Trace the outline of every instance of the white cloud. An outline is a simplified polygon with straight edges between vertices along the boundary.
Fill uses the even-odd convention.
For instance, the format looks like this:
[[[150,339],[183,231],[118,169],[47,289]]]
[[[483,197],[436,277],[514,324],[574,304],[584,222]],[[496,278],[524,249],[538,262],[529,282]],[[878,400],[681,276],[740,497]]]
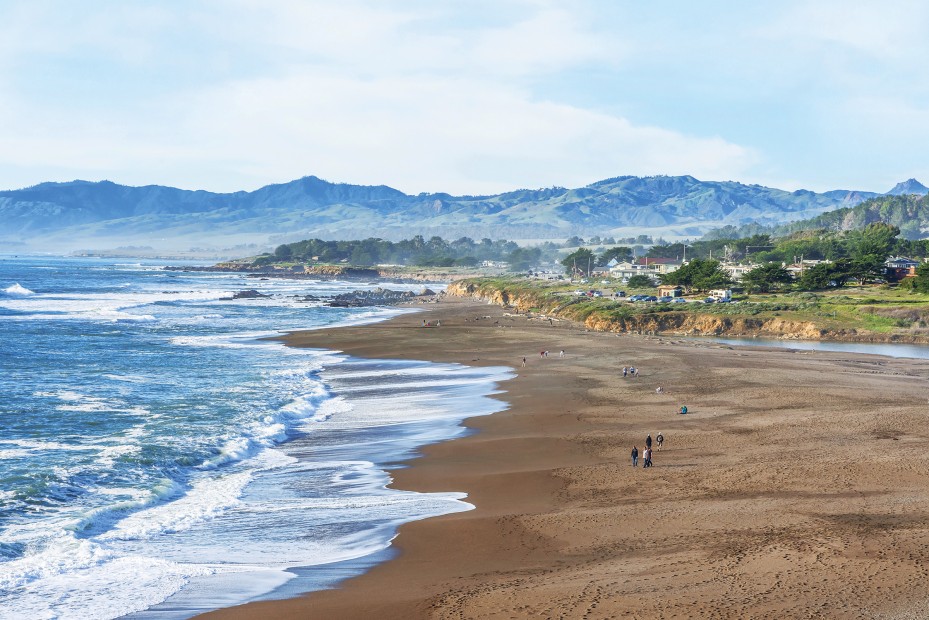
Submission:
[[[31,51],[71,59],[92,53],[91,71],[141,71],[140,83],[112,83],[115,94],[151,87],[144,75],[188,55],[203,79],[165,85],[154,97],[135,96],[115,105],[104,91],[96,102],[14,99],[0,106],[0,127],[8,129],[0,157],[19,176],[26,170],[72,170],[74,175],[140,184],[154,182],[228,191],[314,174],[336,181],[390,184],[407,191],[495,192],[524,186],[579,185],[617,174],[689,173],[708,178],[737,176],[756,160],[753,152],[716,137],[697,137],[637,124],[621,117],[535,97],[531,85],[546,76],[592,64],[611,66],[624,56],[623,45],[593,29],[592,13],[566,10],[560,3],[516,0],[488,5],[479,0],[453,5],[365,2],[263,2],[240,0],[234,3],[207,2],[183,7],[137,10],[118,3],[102,12],[81,14],[71,34],[60,14],[45,30],[36,25],[57,3],[42,4],[19,20],[39,33]],[[0,185],[19,186],[46,179],[40,176]],[[184,40],[185,28],[202,35],[202,40]]]
[[[314,174],[337,181],[392,184],[406,191],[439,190],[473,193],[557,184],[573,186],[620,174],[688,174],[707,179],[731,179],[828,189],[837,185],[867,188],[903,171],[926,169],[926,157],[906,143],[925,142],[927,83],[922,62],[929,54],[929,9],[916,0],[892,0],[887,3],[792,2],[726,8],[726,3],[617,6],[601,0],[463,0],[459,2],[350,0],[209,0],[139,4],[112,1],[90,5],[38,0],[0,5],[0,187],[16,187],[48,179],[105,178],[136,184],[153,182],[228,191]],[[859,165],[848,153],[856,143],[883,154],[881,160]]]
[[[879,3],[857,0],[836,1],[804,2],[795,4],[761,32],[776,38],[791,39],[804,45],[828,44],[846,50],[854,50],[879,59],[896,60],[912,57],[914,48],[926,48],[926,34],[925,27],[928,7],[918,0],[891,0]]]
[[[273,159],[257,158],[249,171],[256,177],[274,173],[288,178],[312,173],[335,181],[387,183],[409,192],[441,190],[464,193],[492,192],[526,186],[579,185],[619,174],[689,173],[711,178],[746,170],[756,159],[750,151],[717,138],[696,138],[653,127],[639,127],[623,119],[562,104],[534,100],[523,90],[475,80],[401,78],[364,81],[340,76],[303,74],[284,79],[238,82],[201,95],[184,107],[195,111],[185,129],[192,144],[214,144],[223,154],[271,154]]]

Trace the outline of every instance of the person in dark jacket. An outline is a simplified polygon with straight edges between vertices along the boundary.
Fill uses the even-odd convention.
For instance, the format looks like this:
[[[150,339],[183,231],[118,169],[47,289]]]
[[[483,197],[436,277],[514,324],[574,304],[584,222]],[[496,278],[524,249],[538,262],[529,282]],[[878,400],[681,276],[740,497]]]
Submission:
[[[638,456],[639,454],[636,446],[633,446],[631,453],[632,462],[632,466],[635,467],[637,466]]]

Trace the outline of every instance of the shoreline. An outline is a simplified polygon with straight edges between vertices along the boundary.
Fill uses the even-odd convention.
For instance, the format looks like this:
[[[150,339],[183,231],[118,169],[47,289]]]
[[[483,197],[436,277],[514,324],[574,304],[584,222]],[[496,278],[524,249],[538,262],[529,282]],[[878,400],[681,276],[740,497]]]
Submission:
[[[508,410],[464,422],[476,434],[429,446],[406,468],[392,471],[392,487],[420,491],[464,491],[476,509],[405,524],[394,541],[395,557],[334,589],[282,601],[260,602],[204,614],[203,618],[284,618],[609,617],[633,613],[647,617],[917,617],[929,598],[921,585],[929,575],[924,561],[929,541],[929,437],[924,429],[929,361],[829,352],[741,349],[662,336],[619,335],[527,319],[474,301],[449,299],[427,307],[443,326],[423,331],[419,314],[402,314],[384,323],[289,334],[288,345],[336,349],[357,357],[411,359],[479,365],[510,365],[518,376],[501,386]],[[649,471],[629,466],[628,449],[661,431],[668,440]],[[641,378],[623,380],[617,370],[627,363],[642,368]],[[687,404],[691,414],[675,416],[678,404]]]

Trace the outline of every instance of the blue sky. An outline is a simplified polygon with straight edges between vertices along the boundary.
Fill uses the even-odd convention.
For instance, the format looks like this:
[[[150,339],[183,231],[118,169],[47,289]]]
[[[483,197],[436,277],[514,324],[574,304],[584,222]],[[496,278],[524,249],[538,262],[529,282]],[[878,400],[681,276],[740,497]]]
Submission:
[[[390,185],[406,192],[485,193],[556,185],[574,187],[617,175],[690,174],[704,180],[734,180],[790,189],[884,191],[910,176],[929,183],[929,4],[916,1],[629,2],[614,0],[349,0],[315,1],[199,0],[154,2],[35,0],[28,2],[0,1],[0,188],[13,189],[49,180],[102,179],[133,185],[157,184],[216,191],[248,190],[309,175],[340,182]]]

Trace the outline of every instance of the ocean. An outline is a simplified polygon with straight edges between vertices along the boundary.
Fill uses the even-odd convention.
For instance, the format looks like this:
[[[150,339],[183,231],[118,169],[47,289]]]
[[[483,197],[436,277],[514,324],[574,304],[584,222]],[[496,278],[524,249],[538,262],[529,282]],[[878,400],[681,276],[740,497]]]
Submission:
[[[288,330],[317,329],[382,320],[408,310],[393,308],[332,308],[307,299],[378,286],[417,291],[422,285],[247,278],[245,274],[163,270],[166,261],[0,255],[0,618],[175,619],[223,606],[326,588],[388,556],[390,542],[403,522],[472,508],[460,492],[418,493],[389,489],[390,470],[424,445],[463,435],[462,419],[501,410],[504,403],[494,398],[511,369],[393,360],[363,360],[332,351],[290,348],[267,338]],[[233,292],[255,288],[271,297],[230,300]]]

